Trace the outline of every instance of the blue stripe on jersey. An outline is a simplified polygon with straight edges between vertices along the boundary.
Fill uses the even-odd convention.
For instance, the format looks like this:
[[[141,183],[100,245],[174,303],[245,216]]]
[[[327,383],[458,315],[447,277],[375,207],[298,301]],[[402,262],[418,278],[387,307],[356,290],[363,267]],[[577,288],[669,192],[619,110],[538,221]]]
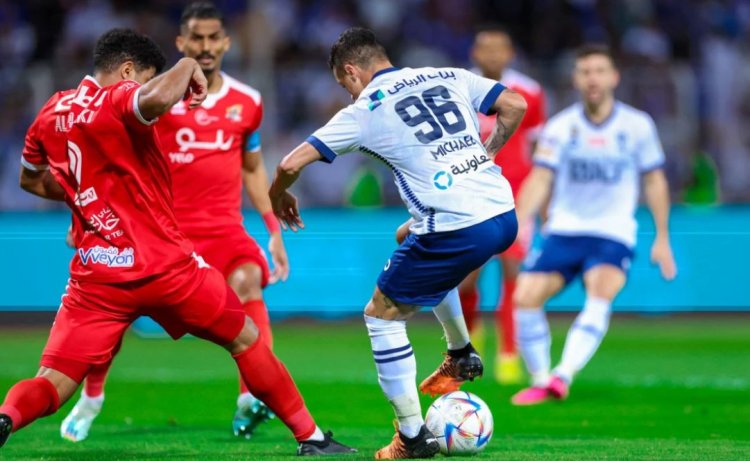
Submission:
[[[534,165],[555,171],[558,170],[556,169],[558,168],[550,163],[540,160],[534,160],[533,163]]]
[[[373,80],[379,76],[388,73],[400,70],[398,67],[392,67],[388,68],[382,69],[378,71],[372,76],[371,80]]]
[[[665,163],[665,162],[661,161],[651,166],[641,169],[640,172],[642,174],[646,174],[663,168]]]
[[[496,83],[485,97],[482,102],[478,111],[486,115],[490,115],[494,112],[491,108],[498,97],[506,88],[505,86],[499,83]]]
[[[305,140],[309,143],[314,146],[323,157],[322,161],[329,163],[333,162],[337,156],[335,152],[331,149],[324,143],[316,137],[311,135]]]
[[[435,211],[433,208],[429,208],[420,202],[416,195],[410,187],[403,174],[391,163],[386,158],[374,151],[364,146],[360,146],[359,150],[381,161],[392,170],[397,181],[398,187],[402,190],[409,201],[416,207],[419,212],[428,216],[428,232],[435,232]]]
[[[245,151],[251,152],[255,152],[261,149],[261,137],[259,131],[254,131],[247,137],[245,145]]]

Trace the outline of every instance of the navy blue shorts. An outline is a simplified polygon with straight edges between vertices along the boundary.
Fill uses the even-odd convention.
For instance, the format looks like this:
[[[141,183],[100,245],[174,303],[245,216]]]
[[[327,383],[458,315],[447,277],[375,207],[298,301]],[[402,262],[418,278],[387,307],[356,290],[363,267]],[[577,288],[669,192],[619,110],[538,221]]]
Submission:
[[[541,248],[530,252],[522,267],[522,272],[540,272],[547,273],[556,272],[561,274],[567,284],[577,276],[598,265],[605,264],[616,266],[627,273],[634,255],[633,250],[622,243],[605,238],[584,236],[569,236],[550,234],[543,242]]]
[[[493,256],[507,249],[515,240],[518,228],[515,211],[510,211],[466,228],[454,231],[415,235],[410,234],[392,255],[378,279],[377,286],[389,298],[400,303],[424,306],[435,306],[470,273],[484,264]]]

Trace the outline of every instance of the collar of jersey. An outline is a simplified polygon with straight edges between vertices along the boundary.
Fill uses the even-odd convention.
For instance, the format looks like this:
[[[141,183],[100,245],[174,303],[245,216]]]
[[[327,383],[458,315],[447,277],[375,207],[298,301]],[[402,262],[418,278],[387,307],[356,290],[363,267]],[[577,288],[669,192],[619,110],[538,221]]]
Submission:
[[[216,105],[217,102],[225,96],[226,96],[229,91],[230,84],[228,80],[230,77],[226,74],[224,72],[220,72],[222,79],[222,85],[218,92],[214,93],[209,93],[206,98],[202,106],[206,108],[211,108]]]
[[[378,77],[384,74],[400,70],[400,68],[396,67],[391,67],[383,69],[382,69],[373,74],[372,80],[374,80]]]
[[[597,130],[601,130],[611,122],[615,117],[618,111],[619,107],[619,101],[615,100],[613,106],[612,110],[608,116],[601,123],[596,123],[589,118],[582,103],[580,104],[580,108],[583,120],[591,127]]]

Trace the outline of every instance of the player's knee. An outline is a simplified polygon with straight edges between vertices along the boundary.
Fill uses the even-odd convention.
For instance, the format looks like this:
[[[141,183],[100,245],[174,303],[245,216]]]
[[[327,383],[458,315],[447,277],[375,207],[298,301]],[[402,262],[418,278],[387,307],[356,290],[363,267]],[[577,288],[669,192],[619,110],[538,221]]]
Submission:
[[[542,301],[541,297],[534,288],[533,284],[527,281],[521,280],[517,285],[513,295],[513,302],[516,307],[522,309],[540,307],[543,302]]]
[[[414,313],[418,310],[418,306],[413,306],[401,304],[391,299],[377,289],[366,306],[364,311],[365,315],[385,320],[407,320],[412,317]]]
[[[74,394],[80,384],[63,373],[48,367],[41,367],[36,376],[38,378],[43,378],[50,382],[55,388],[57,393],[59,406],[63,405]],[[57,410],[57,408],[53,408],[53,412]]]
[[[252,300],[262,298],[262,271],[260,267],[254,264],[246,264],[235,270],[229,277],[229,283],[232,288],[242,303]]]
[[[250,317],[245,317],[245,323],[237,338],[225,347],[232,355],[240,354],[253,345],[259,339],[259,331],[257,327]]]

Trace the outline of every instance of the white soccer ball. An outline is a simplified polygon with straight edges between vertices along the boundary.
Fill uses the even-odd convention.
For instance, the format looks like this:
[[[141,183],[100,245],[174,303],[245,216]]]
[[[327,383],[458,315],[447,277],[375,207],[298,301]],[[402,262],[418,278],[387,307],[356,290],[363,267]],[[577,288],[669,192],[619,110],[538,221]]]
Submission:
[[[473,454],[480,452],[486,447],[490,440],[493,432],[493,417],[487,404],[474,394],[462,391],[456,391],[442,396],[435,401],[429,408],[426,415],[426,424],[428,428],[438,440],[442,453],[446,455]]]

